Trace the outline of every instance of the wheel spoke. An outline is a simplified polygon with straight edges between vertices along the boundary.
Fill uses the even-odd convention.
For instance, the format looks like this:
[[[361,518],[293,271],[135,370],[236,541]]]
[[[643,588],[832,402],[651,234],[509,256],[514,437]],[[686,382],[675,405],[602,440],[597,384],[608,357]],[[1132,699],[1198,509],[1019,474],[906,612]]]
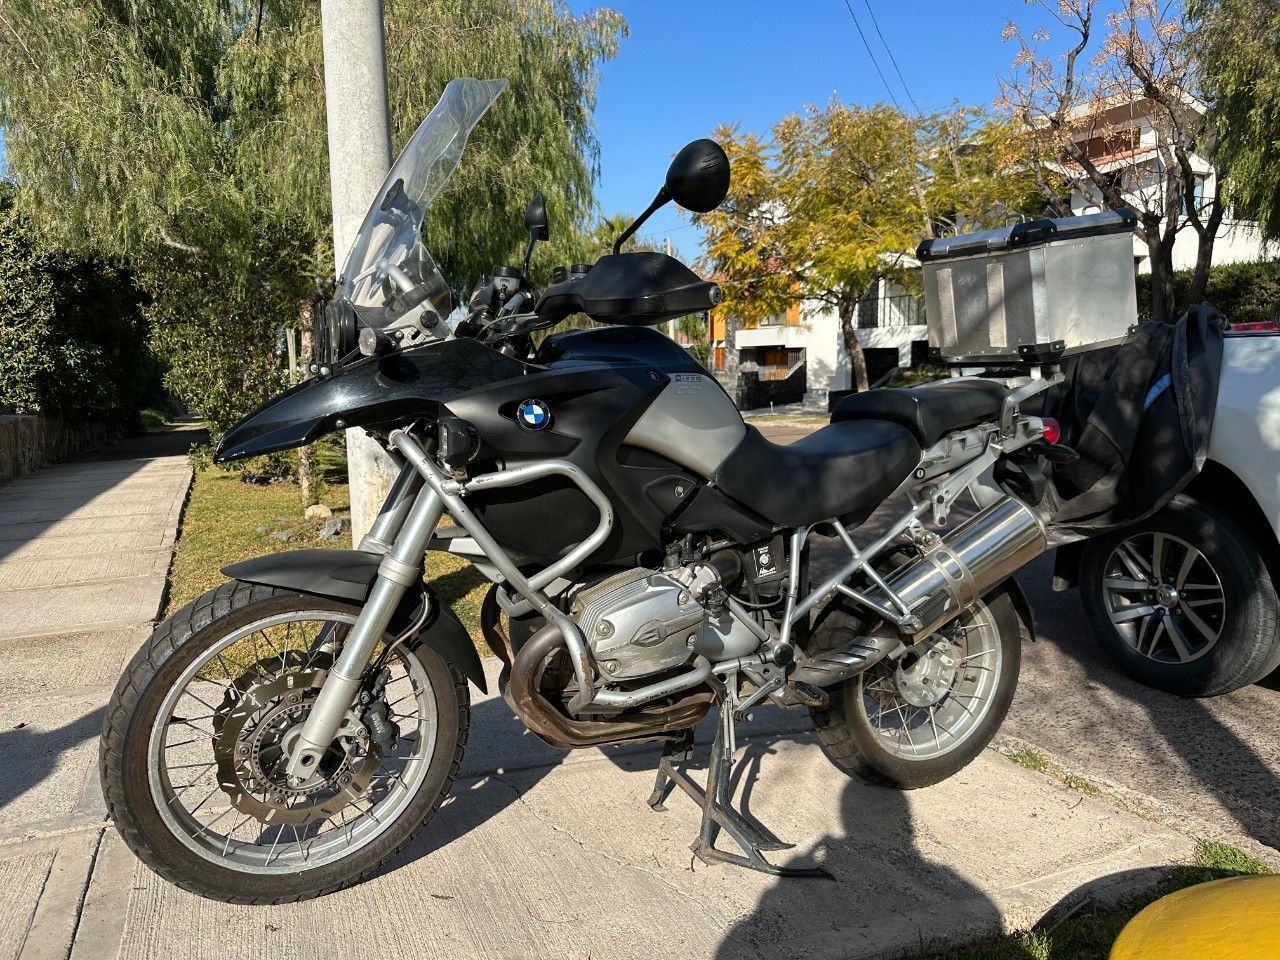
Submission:
[[[1183,561],[1175,578],[1175,588],[1179,591],[1186,589],[1187,580],[1196,562],[1200,558],[1200,554],[1194,547],[1187,546]]]
[[[1182,604],[1182,612],[1190,624],[1200,633],[1204,640],[1208,641],[1212,641],[1216,639],[1219,632],[1215,630],[1186,604]]]
[[[1161,578],[1163,566],[1165,538],[1163,534],[1155,533],[1153,537],[1151,575],[1157,579]]]
[[[1164,624],[1176,652],[1181,662],[1186,662],[1192,659],[1194,655],[1191,644],[1181,626],[1173,616],[1167,616],[1164,620]]]
[[[1152,576],[1145,560],[1137,552],[1136,546],[1130,541],[1125,541],[1117,549],[1115,554],[1121,562],[1129,571],[1134,578],[1147,580]]]
[[[1116,576],[1104,578],[1103,583],[1104,587],[1113,590],[1129,592],[1130,591],[1145,591],[1150,589],[1149,583],[1145,580],[1140,580]]]
[[[1117,624],[1148,616],[1156,612],[1156,606],[1151,604],[1135,604],[1122,607],[1118,610],[1111,611],[1109,615],[1112,622]]]
[[[1149,622],[1155,622],[1155,628],[1152,632],[1151,638],[1146,650],[1146,655],[1152,658],[1161,637],[1166,631],[1166,626],[1163,618],[1152,617]],[[1141,643],[1140,641],[1138,645],[1139,652],[1142,652]],[[1145,627],[1147,622],[1143,622]],[[1141,640],[1141,633],[1139,639]]]

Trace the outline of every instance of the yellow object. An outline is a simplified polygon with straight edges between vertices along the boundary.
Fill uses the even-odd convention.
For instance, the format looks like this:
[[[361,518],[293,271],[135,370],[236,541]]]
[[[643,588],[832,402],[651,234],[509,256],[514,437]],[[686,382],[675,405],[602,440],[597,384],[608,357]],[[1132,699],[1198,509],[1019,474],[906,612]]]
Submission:
[[[1110,951],[1110,960],[1280,960],[1280,875],[1232,877],[1204,883],[1177,891],[1162,898],[1139,912],[1124,928]]]

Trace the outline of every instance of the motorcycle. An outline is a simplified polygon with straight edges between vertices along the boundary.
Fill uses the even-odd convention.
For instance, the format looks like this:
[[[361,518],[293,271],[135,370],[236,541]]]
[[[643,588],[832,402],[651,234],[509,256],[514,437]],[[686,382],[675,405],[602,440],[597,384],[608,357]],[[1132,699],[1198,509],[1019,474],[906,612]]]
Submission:
[[[653,203],[595,263],[563,270],[541,291],[528,278],[530,255],[549,230],[541,196],[526,211],[529,242],[522,267],[496,266],[460,308],[422,240],[427,210],[459,163],[467,139],[506,81],[453,80],[394,165],[366,217],[319,326],[313,376],[250,414],[221,438],[218,463],[298,447],[342,428],[363,428],[380,440],[400,470],[375,521],[355,549],[284,551],[226,567],[228,580],[163,621],[127,667],[107,709],[99,761],[104,793],[119,834],[146,865],[181,887],[226,902],[272,903],[313,897],[357,883],[383,867],[425,826],[450,791],[468,735],[469,683],[486,692],[486,675],[469,633],[423,577],[432,551],[463,557],[491,582],[480,615],[483,637],[502,665],[498,688],[529,731],[562,749],[651,740],[664,745],[651,803],[658,810],[676,785],[702,809],[696,855],[788,877],[822,871],[773,865],[764,854],[789,846],[734,808],[730,777],[737,723],[762,703],[809,710],[829,760],[846,774],[909,790],[944,780],[975,759],[1004,719],[1018,679],[1021,633],[1034,634],[1027,602],[1010,575],[1047,547],[1032,481],[1050,446],[1050,425],[1020,408],[1054,381],[1046,377],[1018,385],[974,377],[853,395],[836,406],[830,424],[791,446],[775,445],[746,423],[720,384],[686,351],[651,327],[717,305],[720,290],[671,256],[621,249],[647,217],[668,201],[701,213],[721,204],[731,182],[728,158],[712,140],[694,141],[677,154]],[[717,717],[705,789],[687,771],[695,726],[713,710]],[[832,538],[849,556],[817,584],[809,581],[810,538]],[[851,532],[886,502],[903,504],[881,532],[859,546]],[[978,510],[951,530],[946,525],[966,491]],[[599,326],[545,334],[577,312]],[[715,846],[723,831],[738,849]]]

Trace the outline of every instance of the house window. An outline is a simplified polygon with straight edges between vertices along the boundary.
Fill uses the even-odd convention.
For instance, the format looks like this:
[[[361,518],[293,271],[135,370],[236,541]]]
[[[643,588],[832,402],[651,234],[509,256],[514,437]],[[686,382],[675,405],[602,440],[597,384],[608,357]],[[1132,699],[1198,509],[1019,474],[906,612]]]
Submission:
[[[1206,191],[1207,175],[1203,174],[1198,174],[1194,176],[1193,195],[1194,208],[1197,214],[1203,214],[1207,211],[1208,202],[1206,199]],[[1184,199],[1184,215],[1190,215],[1190,211],[1186,207]]]
[[[785,319],[786,326],[796,326],[800,325],[800,306],[799,301],[791,304],[786,308]]]
[[[723,345],[715,346],[712,350],[712,371],[721,372],[725,370],[726,349]]]

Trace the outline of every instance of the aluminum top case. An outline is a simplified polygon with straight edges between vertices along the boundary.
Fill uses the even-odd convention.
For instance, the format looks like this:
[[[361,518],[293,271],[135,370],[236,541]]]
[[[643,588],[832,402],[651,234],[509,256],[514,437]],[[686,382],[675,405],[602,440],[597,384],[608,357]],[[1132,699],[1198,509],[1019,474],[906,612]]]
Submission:
[[[1135,263],[1132,236],[1137,220],[1133,211],[1125,209],[1084,216],[1024,222],[1008,228],[923,241],[916,252],[922,266],[931,357],[951,365],[1040,364],[1122,340],[1137,321]]]

